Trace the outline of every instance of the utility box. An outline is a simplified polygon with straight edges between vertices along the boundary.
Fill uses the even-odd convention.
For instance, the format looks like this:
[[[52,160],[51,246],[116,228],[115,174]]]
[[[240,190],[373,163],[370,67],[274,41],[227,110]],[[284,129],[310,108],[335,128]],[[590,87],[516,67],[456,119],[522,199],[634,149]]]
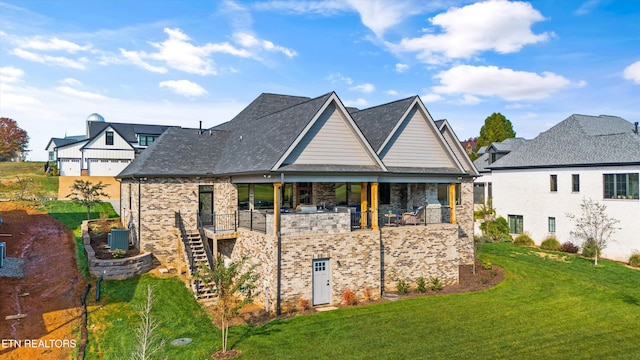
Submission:
[[[112,229],[108,237],[108,244],[111,251],[118,249],[119,250],[127,251],[129,247],[129,229]]]
[[[0,267],[1,269],[4,265],[5,260],[6,256],[6,242],[0,242]]]

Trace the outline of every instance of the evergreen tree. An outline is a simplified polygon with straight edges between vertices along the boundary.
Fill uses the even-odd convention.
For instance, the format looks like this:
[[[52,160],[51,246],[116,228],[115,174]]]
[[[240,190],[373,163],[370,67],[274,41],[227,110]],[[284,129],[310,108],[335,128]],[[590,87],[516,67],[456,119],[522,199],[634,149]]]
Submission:
[[[494,113],[485,119],[485,122],[480,131],[480,135],[477,142],[476,151],[481,147],[486,146],[494,142],[500,142],[506,139],[515,137],[516,135],[511,122],[506,117],[500,113]]]

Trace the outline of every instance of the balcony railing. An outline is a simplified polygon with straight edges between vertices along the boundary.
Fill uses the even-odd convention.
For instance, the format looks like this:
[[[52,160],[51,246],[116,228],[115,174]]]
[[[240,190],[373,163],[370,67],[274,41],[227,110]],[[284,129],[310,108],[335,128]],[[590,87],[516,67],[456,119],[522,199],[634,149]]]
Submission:
[[[266,233],[267,227],[266,212],[262,211],[250,210],[243,210],[238,212],[238,226],[243,228],[264,233]]]
[[[211,229],[212,228],[214,232],[235,231],[237,230],[238,224],[237,220],[238,216],[236,212],[229,214],[220,214],[216,213],[210,214],[201,212],[199,216],[201,223],[206,227]]]

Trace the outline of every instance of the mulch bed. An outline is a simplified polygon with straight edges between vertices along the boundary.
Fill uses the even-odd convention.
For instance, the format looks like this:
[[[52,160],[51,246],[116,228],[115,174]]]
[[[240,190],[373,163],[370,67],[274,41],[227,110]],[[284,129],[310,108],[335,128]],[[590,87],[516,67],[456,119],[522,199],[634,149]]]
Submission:
[[[108,235],[112,228],[123,228],[119,219],[105,219],[103,220],[95,220],[89,223],[88,230],[90,238],[90,243],[96,255],[96,259],[107,260],[115,259],[108,245]],[[120,257],[121,258],[133,257],[139,254],[139,250],[134,247],[130,246],[127,252]]]

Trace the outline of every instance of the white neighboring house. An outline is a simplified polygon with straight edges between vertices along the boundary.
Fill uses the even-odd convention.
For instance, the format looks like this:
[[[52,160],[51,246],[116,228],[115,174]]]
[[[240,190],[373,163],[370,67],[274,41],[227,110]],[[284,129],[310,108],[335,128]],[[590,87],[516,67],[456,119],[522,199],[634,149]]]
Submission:
[[[46,148],[49,154],[49,161],[57,164],[61,176],[116,176],[130,163],[134,160],[139,153],[152,143],[170,126],[117,123],[106,122],[101,115],[95,113],[88,116],[86,123],[86,135],[72,136],[61,138],[52,138]]]
[[[538,245],[548,236],[554,235],[561,244],[567,240],[581,246],[581,241],[570,234],[576,225],[566,214],[582,215],[580,205],[583,199],[590,198],[605,204],[610,217],[620,220],[619,229],[615,231],[603,253],[604,257],[623,261],[627,261],[632,252],[640,249],[640,211],[639,188],[640,162],[640,136],[638,132],[638,123],[633,124],[619,117],[602,115],[590,116],[574,114],[521,146],[489,166],[493,185],[493,204],[498,214],[508,219],[511,234],[528,233]]]
[[[475,167],[481,176],[474,179],[474,204],[478,206],[486,203],[489,199],[493,197],[492,188],[492,182],[491,171],[488,167],[495,162],[526,143],[528,140],[521,138],[508,138],[501,142],[495,142],[481,148],[477,151],[479,156],[473,163]]]

